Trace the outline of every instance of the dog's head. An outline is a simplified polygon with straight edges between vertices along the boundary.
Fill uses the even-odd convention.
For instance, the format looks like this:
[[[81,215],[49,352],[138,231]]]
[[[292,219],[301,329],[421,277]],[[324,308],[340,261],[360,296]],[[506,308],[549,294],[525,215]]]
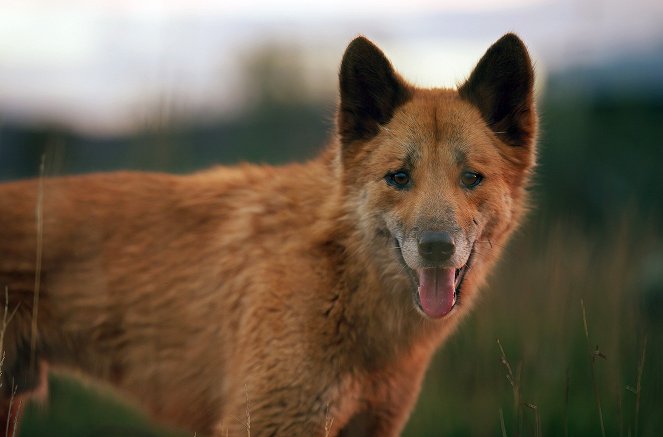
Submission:
[[[396,275],[407,276],[417,308],[429,318],[439,318],[448,314],[457,303],[461,290],[470,297],[518,221],[525,207],[525,188],[535,156],[536,117],[533,99],[534,74],[530,58],[522,41],[514,34],[507,34],[490,47],[466,81],[456,90],[416,88],[403,80],[378,48],[362,36],[353,40],[346,50],[340,72],[340,101],[337,124],[340,140],[339,159],[347,203],[357,223],[360,236],[371,250],[370,256]]]

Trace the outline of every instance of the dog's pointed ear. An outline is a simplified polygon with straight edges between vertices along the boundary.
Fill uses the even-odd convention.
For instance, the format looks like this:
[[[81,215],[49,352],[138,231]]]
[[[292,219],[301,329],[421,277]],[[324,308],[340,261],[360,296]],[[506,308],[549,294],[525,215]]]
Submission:
[[[530,146],[533,142],[536,131],[536,111],[534,105],[534,71],[528,52],[524,44],[515,34],[510,33],[505,35],[490,47],[481,59],[467,80],[458,90],[461,97],[476,106],[491,129],[506,143],[513,146]]]
[[[396,108],[408,100],[410,96],[409,86],[399,77],[382,51],[366,38],[361,36],[354,39],[348,46],[343,57],[339,74],[340,96],[340,105],[338,115],[338,129],[343,146],[358,140],[370,139],[378,133],[379,125],[386,124],[392,117]]]

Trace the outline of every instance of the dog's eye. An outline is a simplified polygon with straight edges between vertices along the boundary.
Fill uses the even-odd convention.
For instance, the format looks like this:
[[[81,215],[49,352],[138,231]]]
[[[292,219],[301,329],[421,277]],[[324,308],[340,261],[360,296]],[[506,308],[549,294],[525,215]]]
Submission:
[[[480,184],[483,179],[483,176],[477,173],[466,171],[461,176],[461,184],[467,188],[473,188]]]
[[[406,187],[410,182],[410,176],[408,172],[404,171],[397,171],[399,172],[389,173],[385,178],[388,184],[395,187],[400,189]]]

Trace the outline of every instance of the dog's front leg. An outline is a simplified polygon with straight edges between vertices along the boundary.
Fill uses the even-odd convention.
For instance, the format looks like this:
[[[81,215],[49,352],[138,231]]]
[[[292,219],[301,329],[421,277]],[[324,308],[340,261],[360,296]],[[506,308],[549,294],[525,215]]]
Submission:
[[[430,356],[430,349],[421,349],[417,351],[412,351],[401,360],[378,371],[369,373],[365,380],[363,405],[355,412],[347,423],[342,429],[339,435],[343,437],[395,437],[400,435],[415,404]]]

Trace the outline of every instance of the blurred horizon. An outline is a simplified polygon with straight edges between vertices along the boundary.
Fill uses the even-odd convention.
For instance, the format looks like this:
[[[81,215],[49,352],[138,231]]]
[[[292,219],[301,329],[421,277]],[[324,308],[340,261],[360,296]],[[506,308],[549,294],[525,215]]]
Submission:
[[[640,0],[628,4],[612,0],[571,1],[528,0],[449,2],[418,1],[356,2],[344,0],[320,6],[298,0],[287,0],[276,5],[266,0],[213,2],[209,1],[149,1],[136,4],[130,2],[63,0],[5,0],[0,10],[0,123],[49,124],[98,138],[138,133],[150,120],[168,111],[171,117],[191,122],[232,118],[256,102],[255,77],[246,77],[261,57],[272,56],[271,74],[299,75],[296,92],[308,101],[334,103],[336,98],[336,74],[345,45],[358,34],[366,35],[382,48],[398,70],[416,85],[452,87],[465,78],[488,46],[506,32],[514,31],[528,44],[537,66],[540,88],[545,86],[549,75],[593,67],[596,80],[609,80],[614,64],[628,70],[634,85],[660,87],[659,74],[663,61],[663,2]]]

